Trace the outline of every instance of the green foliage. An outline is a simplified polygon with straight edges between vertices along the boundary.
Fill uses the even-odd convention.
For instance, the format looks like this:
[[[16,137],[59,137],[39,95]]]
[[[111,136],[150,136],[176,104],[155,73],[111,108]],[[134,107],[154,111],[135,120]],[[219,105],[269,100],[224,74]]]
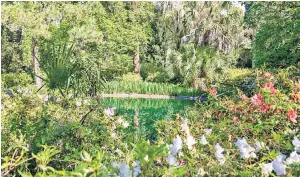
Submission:
[[[288,110],[300,111],[299,104],[299,80],[297,80],[299,69],[294,67],[274,74],[264,76],[264,72],[260,71],[252,74],[256,75],[254,93],[261,94],[263,103],[271,106],[267,111],[263,110],[260,105],[256,105],[250,98],[242,99],[238,94],[227,97],[217,97],[211,94],[208,101],[200,103],[197,107],[187,110],[183,118],[176,114],[168,119],[157,121],[154,127],[157,132],[155,138],[151,138],[149,142],[139,135],[139,127],[134,127],[132,121],[120,115],[108,117],[104,114],[96,99],[78,98],[74,100],[62,100],[50,99],[46,102],[36,94],[22,93],[10,97],[2,92],[2,103],[4,108],[1,121],[3,127],[1,143],[2,167],[2,176],[9,176],[19,175],[24,176],[101,176],[127,174],[138,172],[140,176],[149,176],[153,175],[194,176],[199,175],[220,176],[224,175],[233,176],[261,176],[262,165],[275,159],[279,152],[289,155],[295,150],[291,142],[299,133],[299,122],[292,122],[288,115]],[[254,146],[255,141],[265,142],[265,146],[258,152],[256,152],[257,158],[242,159],[237,148],[234,144],[239,137],[245,137],[250,146]],[[176,156],[179,166],[172,166],[168,161],[168,153],[174,140],[178,135],[182,140],[182,146]],[[216,151],[214,146],[218,142],[224,149],[225,163],[221,166],[214,155]],[[299,163],[286,165],[287,176],[297,176],[299,172]],[[196,142],[190,150],[186,144],[189,135],[193,136]],[[273,94],[264,85],[270,82],[274,83],[275,93]],[[203,133],[206,137],[208,144],[204,145],[198,142]],[[188,121],[189,134],[187,134],[182,125],[184,121]],[[205,131],[209,128],[213,129],[210,134]],[[248,74],[248,71],[239,71],[243,74]],[[238,120],[231,120],[234,115]],[[82,124],[83,116],[87,119]],[[268,135],[264,132],[272,130]],[[127,121],[128,127],[123,125]]]
[[[61,91],[64,96],[63,91],[67,91],[68,89],[72,87],[73,78],[76,74],[76,72],[80,72],[79,68],[74,59],[75,59],[73,55],[74,50],[73,49],[73,45],[67,48],[67,44],[61,45],[56,46],[55,44],[48,44],[42,49],[41,54],[39,61],[41,69],[45,73],[46,77],[47,78],[43,80],[46,82],[49,89],[53,90],[57,89]]]
[[[21,43],[20,45],[22,31],[23,30],[19,29],[15,31],[11,31],[3,25],[1,25],[1,69],[2,73],[18,72],[22,72],[23,68],[24,68],[29,65],[29,63],[25,62],[22,57],[22,52]]]
[[[178,96],[176,95],[185,96],[198,96],[202,93],[198,90],[200,89],[192,88],[187,88],[177,85],[165,83],[161,83],[141,82],[128,82],[112,81],[114,82],[109,82],[105,84],[105,88],[101,89],[101,93],[127,93],[148,94],[158,94],[169,95]]]
[[[118,78],[119,81],[124,82],[141,82],[142,80],[141,76],[139,74],[133,73],[128,73],[123,75],[121,76],[123,77]]]
[[[192,44],[187,44],[183,45],[179,52],[175,51],[168,51],[166,62],[166,70],[170,79],[171,80],[177,82],[182,83],[186,86],[192,86],[197,87],[200,83],[199,79],[204,78],[211,82],[217,80],[222,73],[223,68],[227,68],[234,64],[237,58],[235,53],[224,55],[213,49],[204,47],[198,47],[196,50]]]
[[[29,75],[25,73],[9,73],[5,74],[2,74],[1,76],[2,80],[2,84],[1,84],[3,88],[11,88],[15,89],[19,86],[21,87],[25,87],[33,83],[32,77]]]
[[[300,60],[299,59],[299,35],[300,23],[299,19],[300,15],[299,2],[255,2],[250,6],[250,10],[247,23],[257,29],[253,43],[253,50],[252,48],[254,62],[255,66],[260,67],[266,66],[267,67],[286,67],[297,64]]]
[[[149,82],[164,83],[169,81],[169,79],[166,72],[163,67],[156,64],[152,62],[153,63],[143,63],[141,67],[141,76],[144,80]]]

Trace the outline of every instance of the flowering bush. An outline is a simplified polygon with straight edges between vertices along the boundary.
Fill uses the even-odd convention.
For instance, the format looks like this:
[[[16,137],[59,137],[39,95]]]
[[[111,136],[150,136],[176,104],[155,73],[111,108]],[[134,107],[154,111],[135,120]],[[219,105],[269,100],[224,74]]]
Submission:
[[[229,97],[220,97],[218,88],[210,89],[207,102],[197,103],[193,109],[187,110],[185,116],[174,115],[174,119],[169,119],[158,121],[155,127],[157,134],[155,139],[147,140],[140,136],[139,127],[134,127],[133,123],[121,116],[114,116],[114,108],[106,109],[99,107],[98,100],[86,99],[67,99],[36,95],[28,91],[21,89],[12,97],[3,93],[2,118],[2,176],[34,176],[140,176],[266,176],[273,175],[300,176],[300,147],[299,106],[300,84],[298,79],[284,74],[258,73],[254,94],[244,93]]]

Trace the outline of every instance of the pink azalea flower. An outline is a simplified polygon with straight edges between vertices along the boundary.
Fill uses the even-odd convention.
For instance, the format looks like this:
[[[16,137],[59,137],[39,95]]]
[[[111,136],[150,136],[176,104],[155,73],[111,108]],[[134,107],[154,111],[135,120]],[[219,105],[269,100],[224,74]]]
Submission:
[[[210,92],[211,95],[216,95],[217,93],[217,91],[214,87]]]
[[[274,84],[271,82],[267,82],[269,83],[264,84],[263,88],[267,88],[270,89],[274,87]]]
[[[249,99],[248,98],[244,93],[241,97],[242,101],[243,100]]]
[[[274,95],[276,91],[275,88],[271,88],[270,91],[271,94]]]
[[[236,122],[239,120],[238,117],[234,116],[233,115],[232,119],[235,123]]]
[[[268,79],[273,75],[268,72],[266,72],[267,73],[264,73],[263,77],[266,79]]]
[[[272,95],[274,95],[276,90],[275,91],[274,84],[271,82],[264,84],[263,88],[265,89],[269,89],[269,90]]]
[[[297,113],[296,110],[290,109],[292,110],[288,110],[287,113],[287,118],[291,121],[295,123],[297,123],[297,119],[296,121],[297,117]]]
[[[260,94],[255,94],[251,99],[251,103],[253,103],[253,104],[258,106],[262,104],[262,95]]]
[[[263,104],[261,106],[262,111],[264,111],[264,112],[269,110],[270,108],[270,106]]]

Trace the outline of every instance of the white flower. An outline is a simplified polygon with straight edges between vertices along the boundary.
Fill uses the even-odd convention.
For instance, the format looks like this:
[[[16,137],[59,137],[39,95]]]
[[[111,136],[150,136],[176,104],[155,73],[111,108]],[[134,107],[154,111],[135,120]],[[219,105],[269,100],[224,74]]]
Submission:
[[[224,150],[219,144],[218,142],[215,146],[216,149],[215,156],[221,165],[223,165],[225,162],[225,157],[222,153]]]
[[[254,143],[255,152],[259,152],[264,146],[265,148],[265,144],[262,142],[256,141],[255,145]]]
[[[204,133],[201,137],[200,143],[203,145],[209,144],[208,143],[205,136],[204,137]]]
[[[122,124],[124,120],[123,120],[120,116],[117,120],[118,123]]]
[[[172,166],[177,166],[178,164],[177,160],[175,156],[176,155],[170,154],[169,154],[167,158],[168,163]]]
[[[47,102],[48,101],[50,97],[47,95],[44,97],[44,101]]]
[[[180,136],[176,135],[178,136],[173,140],[173,144],[171,145],[170,146],[170,150],[171,154],[176,155],[179,150],[182,149],[182,138],[181,140]]]
[[[276,175],[281,176],[281,175],[285,175],[286,173],[286,169],[284,165],[280,159],[278,158],[276,158],[272,163],[273,170],[275,171]]]
[[[224,9],[220,11],[220,15],[223,16],[225,16],[226,18],[227,14],[227,10]]]
[[[19,85],[17,91],[18,93],[22,93],[22,89]]]
[[[206,135],[210,135],[212,133],[212,129],[204,129]]]
[[[83,103],[85,105],[89,104],[88,103],[88,100],[84,100]]]
[[[76,103],[75,103],[77,107],[80,107],[82,105],[80,101],[76,101]]]
[[[149,158],[147,154],[144,158],[145,161],[149,161]]]
[[[136,165],[134,169],[133,170],[133,177],[137,177],[141,172],[140,162],[138,161],[136,161]]]
[[[188,137],[187,135],[186,145],[187,145],[189,150],[192,150],[192,147],[195,143],[196,145],[196,142],[193,136],[189,135]]]
[[[115,112],[115,109],[117,108],[113,107],[114,108],[107,107],[109,108],[105,108],[104,111],[105,115],[108,117],[114,116]]]
[[[286,159],[286,155],[285,155],[280,152],[278,156],[275,158],[277,159],[281,162],[282,162]]]
[[[126,164],[119,164],[119,170],[120,168],[119,175],[121,177],[127,177],[131,176],[132,173],[130,169],[128,168]]]
[[[273,170],[273,166],[272,161],[271,163],[265,164],[263,165],[262,170],[262,174],[268,174],[272,172]]]
[[[115,162],[111,162],[113,163],[111,164],[113,168],[115,168],[119,167],[119,163]]]
[[[295,147],[295,151],[296,150],[300,148],[300,141],[295,135],[293,141],[292,139],[292,143]]]
[[[250,157],[255,158],[256,156],[257,155],[253,152],[255,152],[255,148],[251,147],[247,142],[245,138],[241,138],[243,139],[238,139],[235,143],[236,147],[237,145],[240,151],[240,154],[241,158],[248,158]]]
[[[117,168],[119,168],[119,172],[118,176],[121,177],[126,177],[131,176],[132,172],[127,166],[125,163],[122,163],[112,162],[112,167]]]
[[[188,125],[186,121],[184,121],[181,125],[182,131],[186,131],[185,132],[187,135],[188,137],[190,134],[190,133]]]
[[[127,128],[129,125],[130,124],[126,121],[124,121],[122,125],[123,125],[124,128]]]
[[[114,139],[116,137],[116,133],[114,132],[112,132],[111,135]]]
[[[57,98],[56,101],[56,103],[60,103],[60,98]]]
[[[291,153],[289,158],[286,159],[285,163],[288,165],[295,163],[300,163],[300,155],[296,153],[298,152],[295,151]]]

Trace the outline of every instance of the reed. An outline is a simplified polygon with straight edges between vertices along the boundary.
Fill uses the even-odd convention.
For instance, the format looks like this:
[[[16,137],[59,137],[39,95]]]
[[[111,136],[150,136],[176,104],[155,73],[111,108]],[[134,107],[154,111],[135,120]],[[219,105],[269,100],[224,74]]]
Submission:
[[[105,84],[105,88],[101,89],[101,93],[127,93],[148,94],[153,94],[170,95],[177,96],[181,95],[186,96],[199,96],[203,93],[198,89],[194,88],[187,88],[177,85],[164,83],[160,83],[140,82],[133,82],[117,81],[113,81]]]

